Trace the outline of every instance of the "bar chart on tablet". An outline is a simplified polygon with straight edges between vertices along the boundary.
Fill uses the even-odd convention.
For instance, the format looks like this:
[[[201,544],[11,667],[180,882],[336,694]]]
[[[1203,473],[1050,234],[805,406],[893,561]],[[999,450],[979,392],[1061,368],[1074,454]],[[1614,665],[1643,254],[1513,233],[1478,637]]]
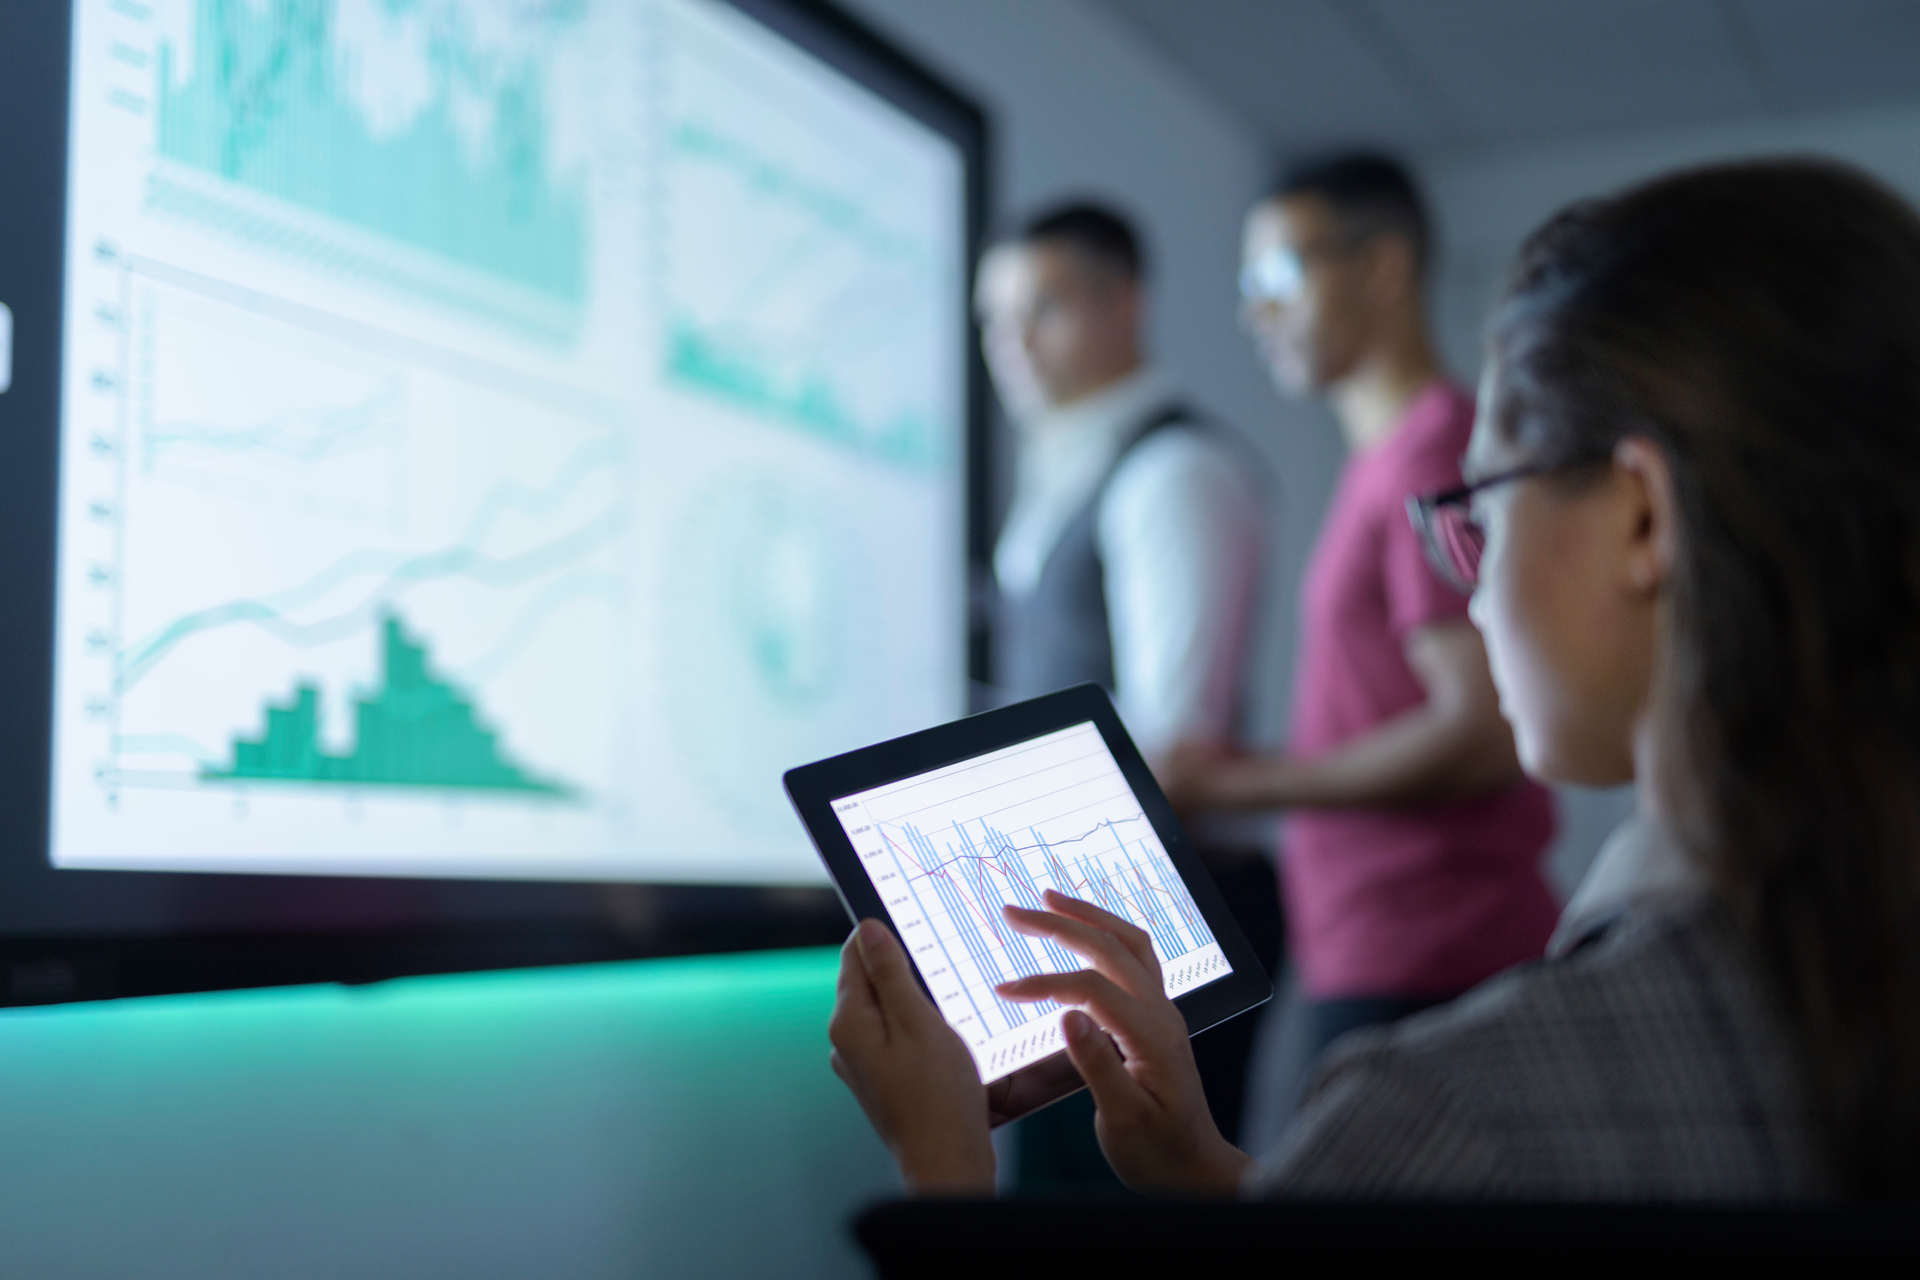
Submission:
[[[1046,888],[1094,903],[1142,928],[1152,940],[1169,997],[1227,975],[1230,966],[1095,725],[1088,723],[838,800],[833,806],[944,1015],[968,1043],[988,1081],[1047,1056],[1061,1047],[1060,1006],[1004,1000],[993,988],[1016,978],[1088,968],[1086,960],[1052,941],[1014,933],[1002,915],[1005,904],[1039,909]]]

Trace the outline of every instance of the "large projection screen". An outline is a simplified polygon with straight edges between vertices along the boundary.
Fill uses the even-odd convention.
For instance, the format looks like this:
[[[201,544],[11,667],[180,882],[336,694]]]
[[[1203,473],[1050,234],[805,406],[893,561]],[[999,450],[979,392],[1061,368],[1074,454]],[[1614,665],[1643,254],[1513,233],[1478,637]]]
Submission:
[[[818,865],[778,788],[782,769],[961,714],[966,680],[968,159],[952,138],[737,7],[709,0],[77,0],[71,42],[48,858],[60,870],[778,884],[818,882]]]

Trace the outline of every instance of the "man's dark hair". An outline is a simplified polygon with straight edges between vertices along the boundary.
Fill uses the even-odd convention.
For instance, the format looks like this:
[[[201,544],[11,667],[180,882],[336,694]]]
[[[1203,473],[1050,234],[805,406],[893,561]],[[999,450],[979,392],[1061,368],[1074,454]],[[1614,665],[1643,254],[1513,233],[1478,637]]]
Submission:
[[[1014,240],[1020,244],[1055,243],[1069,246],[1097,269],[1112,272],[1131,282],[1139,282],[1145,275],[1145,255],[1137,232],[1125,216],[1106,206],[1086,201],[1078,201],[1045,209],[1022,223]]]
[[[1416,267],[1424,272],[1431,250],[1431,229],[1425,205],[1410,174],[1400,162],[1379,153],[1346,152],[1309,158],[1286,167],[1270,196],[1275,199],[1314,195],[1328,203],[1350,244],[1358,244],[1381,233],[1400,235],[1412,246]]]

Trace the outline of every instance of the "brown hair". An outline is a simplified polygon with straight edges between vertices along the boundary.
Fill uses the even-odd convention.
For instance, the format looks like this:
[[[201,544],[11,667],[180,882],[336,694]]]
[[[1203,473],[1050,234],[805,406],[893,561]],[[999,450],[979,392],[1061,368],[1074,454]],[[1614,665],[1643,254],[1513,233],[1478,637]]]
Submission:
[[[1494,421],[1513,444],[1544,461],[1602,456],[1626,434],[1653,441],[1672,471],[1680,517],[1666,662],[1657,677],[1658,789],[1685,846],[1702,861],[1739,922],[1795,1041],[1811,1108],[1841,1182],[1859,1195],[1920,1191],[1920,217],[1898,197],[1861,173],[1823,161],[1776,161],[1691,170],[1561,214],[1528,240],[1487,332],[1499,378]]]

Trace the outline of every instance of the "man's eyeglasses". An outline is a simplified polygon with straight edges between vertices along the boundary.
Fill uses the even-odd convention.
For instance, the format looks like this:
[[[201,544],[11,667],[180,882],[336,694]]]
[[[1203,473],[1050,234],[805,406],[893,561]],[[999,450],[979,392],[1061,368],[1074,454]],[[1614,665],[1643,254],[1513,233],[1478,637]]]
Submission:
[[[1603,461],[1603,456],[1562,462],[1526,464],[1458,487],[1425,495],[1410,495],[1406,501],[1407,514],[1431,568],[1444,582],[1464,594],[1471,594],[1478,582],[1480,562],[1486,539],[1485,531],[1472,515],[1472,498],[1479,492],[1522,479]]]
[[[1291,303],[1300,296],[1304,285],[1304,268],[1300,256],[1287,249],[1276,247],[1268,249],[1243,267],[1238,280],[1243,304],[1254,305],[1268,302]]]
[[[1357,245],[1334,240],[1306,244],[1296,250],[1280,246],[1269,247],[1241,269],[1239,287],[1243,304],[1252,307],[1268,304],[1289,305],[1299,300],[1304,290],[1308,271],[1318,261],[1352,251]]]

